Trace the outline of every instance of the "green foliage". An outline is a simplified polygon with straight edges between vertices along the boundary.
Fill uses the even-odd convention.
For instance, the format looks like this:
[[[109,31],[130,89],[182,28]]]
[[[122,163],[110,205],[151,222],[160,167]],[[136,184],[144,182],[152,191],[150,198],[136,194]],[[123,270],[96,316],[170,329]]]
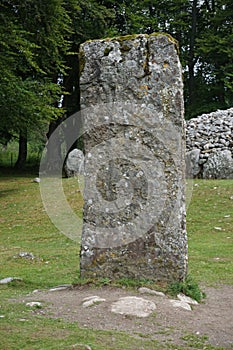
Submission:
[[[180,293],[182,293],[186,295],[199,302],[206,296],[205,293],[200,290],[200,287],[199,287],[197,282],[193,280],[193,279],[189,274],[184,281],[171,283],[166,291],[170,294],[175,296]]]
[[[25,130],[32,131],[40,129],[43,125],[52,119],[60,117],[63,112],[62,109],[57,106],[55,102],[59,100],[62,92],[61,86],[54,79],[54,74],[57,74],[64,69],[64,63],[61,59],[61,51],[68,50],[68,45],[64,37],[66,31],[68,31],[67,14],[63,12],[59,1],[45,2],[47,1],[38,1],[34,2],[26,0],[12,2],[4,0],[0,5],[0,36],[1,40],[0,61],[1,72],[0,77],[0,96],[1,104],[0,115],[1,121],[0,132],[0,136],[5,134],[16,135],[21,131]]]
[[[205,112],[210,112],[220,108],[224,109],[233,106],[233,95],[232,88],[233,84],[232,73],[233,52],[232,47],[232,20],[233,6],[231,0],[192,1],[188,0],[136,1],[104,1],[105,6],[114,7],[115,15],[115,21],[111,23],[110,34],[117,35],[122,35],[138,33],[142,33],[163,32],[168,33],[178,40],[180,48],[180,57],[183,68],[184,76],[184,90],[186,118],[190,118]]]
[[[185,104],[186,118],[190,118],[199,114],[212,111],[220,108],[227,108],[233,106],[233,50],[231,44],[233,39],[232,24],[233,5],[231,0],[211,0],[204,1],[178,0],[174,1],[170,0],[122,0],[118,1],[110,0],[49,0],[17,0],[13,2],[9,0],[2,0],[0,4],[0,99],[1,103],[0,116],[0,142],[5,144],[20,133],[28,134],[30,138],[36,132],[49,130],[48,136],[60,122],[80,109],[79,83],[80,65],[78,54],[79,46],[85,40],[139,33],[166,32],[179,41],[181,62],[183,67]]]

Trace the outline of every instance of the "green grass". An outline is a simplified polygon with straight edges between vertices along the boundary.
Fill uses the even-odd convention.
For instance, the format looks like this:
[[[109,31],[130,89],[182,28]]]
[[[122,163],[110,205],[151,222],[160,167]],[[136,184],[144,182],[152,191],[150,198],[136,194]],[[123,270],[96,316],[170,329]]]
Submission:
[[[40,198],[39,185],[32,182],[33,176],[5,176],[0,177],[0,196],[1,206],[0,229],[0,278],[11,276],[19,277],[23,280],[0,286],[0,315],[5,315],[0,321],[0,346],[2,350],[31,349],[45,350],[56,349],[72,349],[75,344],[81,343],[90,345],[92,350],[113,349],[145,350],[170,349],[185,350],[190,348],[199,349],[218,349],[209,345],[206,339],[189,335],[182,340],[187,344],[183,346],[176,346],[171,343],[161,344],[146,337],[130,336],[126,333],[110,331],[98,331],[90,329],[81,329],[77,323],[67,323],[59,319],[50,319],[43,316],[33,315],[23,303],[11,303],[8,299],[16,298],[36,289],[42,289],[66,283],[80,282],[79,275],[79,246],[58,231],[51,222],[44,209]],[[204,285],[233,284],[233,199],[233,181],[195,181],[198,186],[194,186],[192,200],[188,210],[187,225],[189,240],[189,273],[195,280]],[[81,195],[76,189],[76,184],[73,179],[66,179],[64,183],[65,192],[72,208],[81,216],[82,200]],[[17,255],[23,251],[30,252],[36,257],[32,260],[21,258]],[[134,288],[137,284],[127,280],[118,282]],[[109,280],[105,279],[98,283],[109,284]],[[145,281],[145,285],[149,285],[149,281]],[[222,227],[216,231],[215,227]]]
[[[189,242],[189,272],[197,281],[207,285],[226,284],[233,285],[233,258],[232,254],[233,248],[233,180],[200,180],[195,182],[196,185],[193,189],[192,199],[187,214],[187,227]]]

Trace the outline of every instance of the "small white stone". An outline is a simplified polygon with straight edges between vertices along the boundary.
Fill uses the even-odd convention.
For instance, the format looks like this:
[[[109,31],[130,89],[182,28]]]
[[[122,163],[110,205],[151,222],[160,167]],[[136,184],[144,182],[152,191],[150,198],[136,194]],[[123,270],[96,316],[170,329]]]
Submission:
[[[42,180],[38,177],[37,177],[33,179],[33,182],[38,183],[42,182],[40,181]]]
[[[99,296],[93,295],[95,296],[90,296],[86,297],[81,301],[84,302],[92,299],[99,298]]]
[[[30,302],[26,303],[26,306],[32,307],[36,306],[40,306],[43,304],[40,302]]]
[[[214,227],[215,230],[217,230],[221,231],[223,229],[220,227]]]
[[[49,290],[50,292],[59,291],[65,290],[73,286],[70,284],[65,284],[63,285],[57,286],[50,289]]]
[[[170,300],[171,303],[174,307],[179,308],[180,308],[190,311],[192,310],[189,304],[183,301],[179,300]]]
[[[13,281],[17,281],[15,280],[20,281],[21,281],[23,280],[17,277],[7,277],[5,278],[1,280],[0,279],[0,284],[7,284]]]
[[[0,318],[5,318],[5,315],[0,315]]]
[[[106,301],[106,299],[98,297],[99,296],[93,296],[95,297],[91,297],[86,301],[84,301],[83,306],[85,308],[93,306],[96,304],[102,303],[102,302]]]
[[[165,297],[165,294],[162,292],[156,291],[145,287],[141,287],[138,289],[139,293],[144,294],[156,295],[157,296]]]
[[[177,295],[178,299],[185,302],[186,303],[194,305],[198,305],[198,302],[197,301],[193,299],[188,296],[187,296],[182,293],[181,293]]]

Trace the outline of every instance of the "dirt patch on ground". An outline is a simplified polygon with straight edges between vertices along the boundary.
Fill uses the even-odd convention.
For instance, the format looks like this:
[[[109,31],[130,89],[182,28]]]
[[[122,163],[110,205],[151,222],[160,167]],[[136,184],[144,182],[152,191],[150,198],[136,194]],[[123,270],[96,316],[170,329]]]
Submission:
[[[84,327],[103,330],[114,330],[125,331],[131,334],[142,336],[148,336],[152,339],[156,339],[162,342],[170,342],[174,344],[182,344],[181,338],[187,334],[205,335],[208,336],[208,341],[211,345],[233,349],[233,286],[221,286],[217,288],[201,288],[206,292],[207,296],[203,303],[193,306],[193,310],[189,311],[182,309],[173,307],[170,302],[168,297],[163,297],[151,295],[142,295],[137,291],[131,291],[121,288],[104,287],[98,288],[91,288],[87,286],[81,286],[60,291],[40,292],[34,293],[24,298],[23,302],[34,301],[40,301],[44,304],[41,309],[33,309],[32,312],[37,314],[39,313],[49,317],[61,318],[68,322],[77,322],[80,327]],[[111,305],[120,298],[126,296],[139,296],[152,301],[156,304],[156,311],[152,313],[149,317],[143,318],[115,314],[111,312]],[[96,295],[107,300],[106,301],[88,308],[82,307],[82,300],[87,297]]]

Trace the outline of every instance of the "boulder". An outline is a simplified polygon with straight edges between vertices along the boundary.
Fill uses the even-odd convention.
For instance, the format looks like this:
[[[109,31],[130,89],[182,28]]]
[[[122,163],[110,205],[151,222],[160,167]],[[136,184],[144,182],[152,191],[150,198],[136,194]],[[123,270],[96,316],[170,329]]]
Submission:
[[[233,179],[233,160],[232,155],[230,150],[225,150],[218,153],[211,154],[208,158],[207,162],[203,165],[203,178],[206,179]]]
[[[84,162],[84,156],[83,152],[79,149],[73,149],[69,154],[66,161],[65,168],[65,172],[67,177],[71,177],[79,175],[82,175],[84,171],[84,166],[83,168]]]
[[[118,314],[125,315],[140,317],[147,317],[156,309],[156,305],[151,301],[145,299],[132,296],[127,296],[129,297],[123,297],[114,303],[112,305],[111,311]]]
[[[196,148],[192,150],[187,152],[186,155],[186,177],[188,178],[192,178],[197,177],[201,170],[201,168],[199,164],[200,152],[201,152],[200,149]]]

